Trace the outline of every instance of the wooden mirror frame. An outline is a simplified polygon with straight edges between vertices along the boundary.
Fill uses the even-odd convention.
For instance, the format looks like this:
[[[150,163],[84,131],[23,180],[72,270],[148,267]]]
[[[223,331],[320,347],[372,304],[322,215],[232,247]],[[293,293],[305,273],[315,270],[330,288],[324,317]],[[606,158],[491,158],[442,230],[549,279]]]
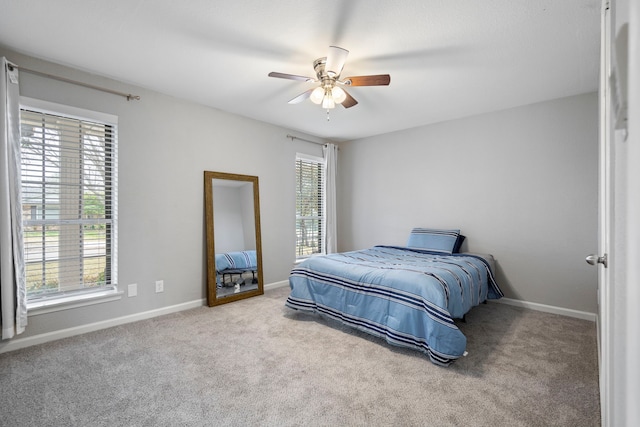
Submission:
[[[207,302],[210,307],[264,294],[263,279],[260,224],[259,193],[258,176],[224,173],[220,172],[204,171],[204,189],[206,233],[207,284]],[[217,295],[217,274],[215,262],[215,245],[214,216],[213,183],[213,179],[249,182],[253,183],[253,203],[254,211],[257,275],[258,285],[257,289],[232,294],[218,298]]]

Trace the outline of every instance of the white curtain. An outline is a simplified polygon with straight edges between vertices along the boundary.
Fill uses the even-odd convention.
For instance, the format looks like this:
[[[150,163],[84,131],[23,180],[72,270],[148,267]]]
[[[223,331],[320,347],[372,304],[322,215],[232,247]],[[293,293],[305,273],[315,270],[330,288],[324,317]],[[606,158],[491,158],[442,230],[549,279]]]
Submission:
[[[0,79],[0,265],[0,306],[2,339],[9,339],[24,331],[27,321],[25,272],[20,179],[20,147],[18,70],[2,56],[2,67]]]
[[[325,190],[325,196],[324,194],[326,222],[324,238],[324,246],[327,254],[334,253],[337,251],[337,232],[336,219],[337,215],[336,204],[336,187],[337,159],[338,147],[333,144],[329,143],[324,145],[323,149],[325,164],[324,162]]]

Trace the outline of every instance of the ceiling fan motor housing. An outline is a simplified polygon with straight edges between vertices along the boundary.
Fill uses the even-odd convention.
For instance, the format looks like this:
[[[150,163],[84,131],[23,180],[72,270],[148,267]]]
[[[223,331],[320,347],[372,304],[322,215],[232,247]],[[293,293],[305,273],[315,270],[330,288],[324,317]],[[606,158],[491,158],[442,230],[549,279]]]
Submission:
[[[333,108],[336,104],[340,104],[345,108],[351,108],[359,103],[340,86],[368,86],[389,85],[390,76],[386,74],[348,77],[343,80],[339,80],[347,56],[349,52],[345,49],[335,46],[330,46],[329,55],[317,59],[312,63],[317,79],[312,79],[308,77],[276,72],[269,73],[269,77],[273,77],[308,82],[317,82],[321,84],[314,89],[309,89],[289,101],[290,104],[297,104],[307,99],[328,109]]]
[[[337,76],[331,76],[325,72],[326,57],[322,57],[315,60],[313,64],[314,69],[316,73],[317,78],[321,83],[322,87],[327,88],[331,88],[335,85]]]

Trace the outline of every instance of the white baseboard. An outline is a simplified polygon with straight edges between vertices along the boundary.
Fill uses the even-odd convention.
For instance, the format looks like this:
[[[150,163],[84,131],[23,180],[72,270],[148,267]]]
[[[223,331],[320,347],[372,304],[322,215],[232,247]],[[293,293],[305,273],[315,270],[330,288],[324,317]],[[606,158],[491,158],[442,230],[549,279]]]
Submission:
[[[597,319],[597,314],[559,307],[524,301],[507,298],[504,297],[498,300],[489,300],[491,301],[525,308],[545,312],[567,316],[595,322]],[[274,289],[282,287],[289,286],[289,280],[275,282],[264,286],[265,291],[270,289]]]
[[[121,325],[181,311],[199,307],[206,305],[206,299],[201,299],[188,302],[121,317],[51,332],[36,335],[23,338],[15,338],[6,342],[0,342],[0,354],[39,344],[86,333]],[[264,286],[265,291],[290,285],[287,279],[283,281],[271,283]]]
[[[289,281],[287,280],[283,280],[285,281],[275,282],[264,285],[264,290],[266,291],[272,289],[280,288],[282,287],[289,286]]]
[[[43,343],[121,325],[199,307],[207,304],[205,298],[184,303],[130,315],[51,332],[36,335],[23,338],[16,338],[9,341],[0,343],[0,354]],[[530,309],[592,321],[597,321],[597,314],[524,301],[506,298],[491,301]],[[264,285],[264,291],[289,286],[289,281],[285,280]]]
[[[139,313],[106,320],[79,326],[22,338],[16,338],[6,342],[0,343],[0,354],[39,344],[86,333],[121,325],[181,311],[199,307],[207,304],[205,298],[184,303]]]
[[[570,309],[525,301],[517,300],[504,297],[498,300],[491,300],[489,301],[525,308],[545,312],[572,317],[595,322],[598,316],[594,313],[587,312]]]

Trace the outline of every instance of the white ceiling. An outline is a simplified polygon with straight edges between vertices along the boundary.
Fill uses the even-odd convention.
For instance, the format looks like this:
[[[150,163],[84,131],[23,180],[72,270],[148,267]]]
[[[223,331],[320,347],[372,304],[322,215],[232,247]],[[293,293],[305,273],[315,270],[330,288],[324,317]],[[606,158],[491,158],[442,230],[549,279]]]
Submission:
[[[238,114],[335,141],[347,140],[598,90],[600,0],[269,0],[108,0],[0,0],[0,44],[17,51]],[[267,77],[271,71],[315,77],[311,62],[326,55],[330,44],[350,50],[342,76],[390,73],[390,86],[349,88],[350,94],[360,102],[354,107],[332,109],[329,122],[324,109],[308,101],[292,106],[286,101],[314,86],[310,83]]]

